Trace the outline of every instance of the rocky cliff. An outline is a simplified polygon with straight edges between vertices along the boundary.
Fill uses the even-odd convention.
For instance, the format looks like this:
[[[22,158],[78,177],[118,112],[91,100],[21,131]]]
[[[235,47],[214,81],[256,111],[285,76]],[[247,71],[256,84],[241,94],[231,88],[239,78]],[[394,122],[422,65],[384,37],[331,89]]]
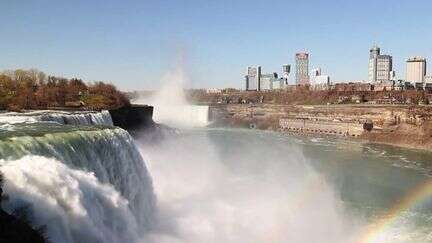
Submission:
[[[116,109],[109,110],[114,126],[118,126],[126,130],[132,134],[135,134],[142,130],[149,128],[152,128],[155,124],[152,118],[153,116],[153,107],[145,105],[130,105],[132,106],[127,106]]]
[[[45,238],[40,230],[36,230],[29,226],[29,224],[21,219],[9,214],[4,211],[0,209],[0,242],[5,243],[44,243],[49,242]]]
[[[357,137],[366,141],[390,144],[400,146],[423,149],[432,149],[432,107],[426,106],[368,105],[330,105],[314,106],[292,105],[257,104],[229,104],[227,105],[213,105],[210,109],[210,117],[216,125],[276,130],[283,130],[298,133],[307,133],[327,135],[345,136],[347,135]]]
[[[21,213],[16,212],[16,215],[12,215],[8,213],[3,210],[0,203],[0,243],[49,243],[46,237],[43,229],[36,229],[32,228],[27,220],[24,209],[20,211]],[[4,195],[2,190],[3,182],[3,174],[0,173],[0,202],[7,199],[7,195]]]

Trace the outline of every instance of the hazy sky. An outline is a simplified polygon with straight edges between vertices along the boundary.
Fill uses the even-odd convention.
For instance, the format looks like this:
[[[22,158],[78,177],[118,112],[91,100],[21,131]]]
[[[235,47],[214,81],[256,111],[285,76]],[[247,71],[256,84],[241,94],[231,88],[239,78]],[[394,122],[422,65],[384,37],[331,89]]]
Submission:
[[[162,76],[176,64],[178,52],[184,53],[184,66],[193,87],[243,87],[243,77],[247,65],[261,64],[264,72],[280,71],[282,63],[293,64],[295,51],[309,51],[311,67],[321,67],[324,73],[329,74],[333,81],[367,79],[367,69],[368,49],[376,42],[384,53],[393,55],[397,76],[404,77],[404,61],[409,56],[417,54],[432,59],[432,1],[428,0],[373,0],[321,0],[309,1],[305,0],[255,1],[215,0],[211,1],[129,0],[122,1],[106,0],[0,0],[0,69],[37,68],[48,73],[70,77],[80,77],[86,80],[100,80],[111,81],[124,90],[157,88]]]

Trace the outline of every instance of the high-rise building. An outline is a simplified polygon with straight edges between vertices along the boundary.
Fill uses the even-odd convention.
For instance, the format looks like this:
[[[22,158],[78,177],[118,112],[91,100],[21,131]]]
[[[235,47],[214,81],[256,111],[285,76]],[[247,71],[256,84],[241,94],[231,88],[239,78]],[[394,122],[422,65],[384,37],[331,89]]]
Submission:
[[[281,85],[282,86],[281,88],[288,85],[288,80],[291,69],[291,66],[287,64],[284,64],[282,67],[282,77],[283,81]]]
[[[271,90],[275,88],[273,84],[278,81],[278,74],[276,73],[271,73],[269,74],[262,74],[260,78],[260,85],[259,90],[263,91],[267,90]]]
[[[247,67],[247,74],[245,77],[245,82],[246,86],[245,89],[249,91],[259,91],[260,89],[261,68],[260,66],[254,67],[249,67],[251,66]]]
[[[380,54],[380,48],[376,46],[375,46],[370,49],[369,61],[368,74],[368,79],[370,83],[375,83],[377,79],[376,78],[377,60],[377,58]]]
[[[380,48],[377,46],[375,46],[370,49],[369,61],[368,74],[368,78],[370,83],[381,83],[390,81],[392,78],[393,65],[392,64],[392,56],[388,55],[381,55],[380,52]]]
[[[308,85],[309,83],[309,73],[308,69],[309,63],[309,54],[307,53],[298,53],[295,55],[296,67],[296,84],[299,85]]]
[[[415,56],[417,57],[412,57],[407,59],[406,64],[406,81],[411,82],[417,83],[424,82],[426,74],[426,59],[421,57]]]
[[[284,64],[283,67],[283,74],[285,75],[289,75],[291,67],[289,64]]]
[[[247,67],[247,72],[244,78],[245,86],[245,90],[250,91],[266,91],[276,89],[282,89],[287,87],[287,83],[290,71],[290,65],[284,64],[282,70],[284,76],[279,78],[279,76],[276,72],[270,73],[262,73],[261,66],[253,67]]]

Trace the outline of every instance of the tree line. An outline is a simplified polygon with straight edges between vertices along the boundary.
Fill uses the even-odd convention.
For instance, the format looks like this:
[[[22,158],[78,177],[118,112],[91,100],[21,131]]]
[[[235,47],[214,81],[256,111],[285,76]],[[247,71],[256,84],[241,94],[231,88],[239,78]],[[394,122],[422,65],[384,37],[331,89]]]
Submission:
[[[70,108],[96,110],[117,108],[129,105],[129,99],[113,85],[99,81],[87,83],[80,79],[76,78],[67,79],[67,78],[48,75],[41,71],[34,69],[26,70],[19,69],[0,72],[0,109],[4,109],[12,111],[18,111],[26,109]]]
[[[352,103],[356,102],[351,98],[356,97],[361,103],[371,101],[389,100],[396,104],[408,104],[412,105],[423,104],[430,104],[432,100],[432,95],[428,91],[406,90],[394,91],[396,90],[384,91],[354,91],[344,90],[340,91],[336,90],[311,90],[307,87],[297,87],[293,90],[252,91],[243,91],[231,89],[226,89],[219,93],[214,94],[208,93],[204,90],[190,90],[186,93],[187,99],[193,102],[198,103],[214,104],[219,103],[223,104],[230,103],[238,104],[243,103],[261,103],[276,104],[299,105],[318,105]]]

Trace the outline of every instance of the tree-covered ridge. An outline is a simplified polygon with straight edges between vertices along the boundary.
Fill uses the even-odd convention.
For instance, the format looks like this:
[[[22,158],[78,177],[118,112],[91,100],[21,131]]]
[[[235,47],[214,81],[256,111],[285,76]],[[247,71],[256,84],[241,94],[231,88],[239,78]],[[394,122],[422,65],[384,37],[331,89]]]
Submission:
[[[128,98],[113,85],[98,81],[90,83],[86,83],[82,80],[77,78],[68,79],[66,78],[47,75],[45,73],[35,69],[25,70],[20,69],[16,70],[11,70],[0,72],[0,109],[5,109],[14,111],[18,111],[24,109],[38,109],[61,108],[65,107],[74,108],[79,108],[95,110],[116,108],[125,106],[130,104]]]

